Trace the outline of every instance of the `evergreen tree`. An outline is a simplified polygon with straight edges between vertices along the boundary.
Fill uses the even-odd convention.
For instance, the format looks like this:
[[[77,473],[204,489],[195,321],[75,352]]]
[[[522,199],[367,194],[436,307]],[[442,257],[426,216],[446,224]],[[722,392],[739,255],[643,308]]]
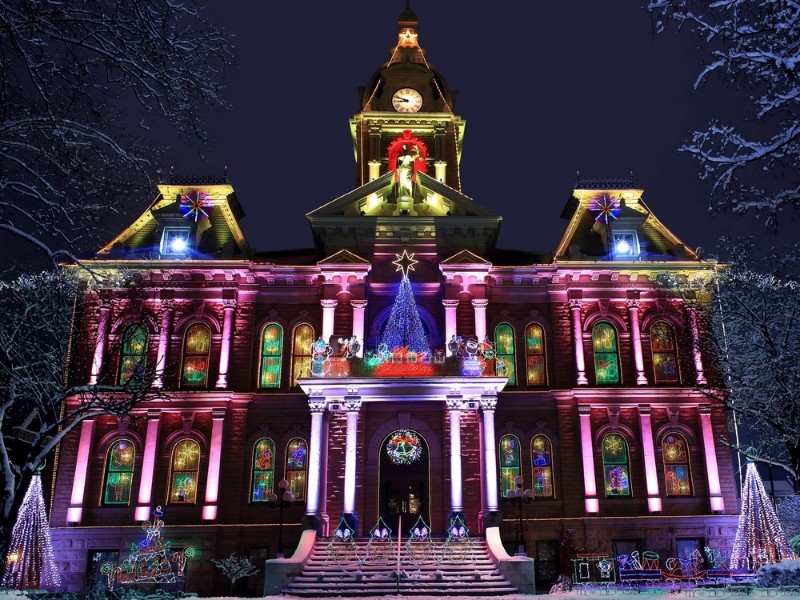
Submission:
[[[401,281],[399,290],[381,339],[381,344],[385,344],[389,351],[398,348],[405,348],[420,353],[430,353],[429,343],[419,315],[410,281],[405,273]]]

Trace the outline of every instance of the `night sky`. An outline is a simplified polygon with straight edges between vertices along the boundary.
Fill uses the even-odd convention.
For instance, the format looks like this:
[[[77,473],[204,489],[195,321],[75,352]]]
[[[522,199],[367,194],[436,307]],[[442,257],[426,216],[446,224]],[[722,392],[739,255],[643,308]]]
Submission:
[[[429,61],[459,93],[455,109],[467,122],[460,173],[463,193],[503,216],[498,248],[552,251],[567,224],[559,218],[579,171],[589,178],[620,178],[633,172],[636,187],[644,188],[646,205],[690,248],[712,249],[721,233],[762,230],[753,218],[710,217],[706,184],[698,180],[696,163],[676,149],[723,107],[733,116],[738,93],[719,84],[693,93],[692,86],[702,62],[697,40],[688,33],[654,36],[650,14],[638,3],[589,1],[526,3],[504,0],[468,6],[457,0],[413,0],[411,5],[420,20],[420,40]],[[215,147],[202,158],[195,149],[177,144],[171,154],[178,175],[220,174],[224,167],[247,215],[241,224],[251,245],[261,251],[312,247],[312,239],[305,214],[357,187],[348,120],[360,109],[357,91],[387,59],[396,41],[396,21],[404,6],[404,0],[345,0],[338,2],[253,2],[243,8],[212,0],[206,14],[236,34],[237,65],[227,78],[233,111],[212,114],[210,125]]]

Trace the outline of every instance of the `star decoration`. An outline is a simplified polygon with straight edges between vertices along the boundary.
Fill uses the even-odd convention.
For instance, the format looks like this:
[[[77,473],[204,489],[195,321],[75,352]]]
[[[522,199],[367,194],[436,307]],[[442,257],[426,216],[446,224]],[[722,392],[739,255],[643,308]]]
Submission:
[[[399,41],[400,45],[405,46],[417,46],[418,34],[414,32],[414,30],[409,28],[405,28],[400,32],[399,37]]]
[[[616,219],[620,212],[620,205],[619,201],[606,195],[605,195],[592,199],[589,208],[591,210],[597,212],[596,221],[600,221],[601,219],[607,224],[610,218]]]
[[[181,207],[180,208],[184,214],[184,218],[188,217],[193,219],[195,223],[204,218],[208,218],[209,216],[205,209],[212,207],[212,202],[209,196],[200,191],[196,191],[193,198],[190,194],[180,196]]]
[[[393,261],[393,262],[397,267],[396,271],[401,271],[404,277],[407,277],[409,271],[414,270],[414,265],[418,263],[419,261],[413,258],[414,254],[409,254],[405,248],[401,254],[396,254],[397,260]]]

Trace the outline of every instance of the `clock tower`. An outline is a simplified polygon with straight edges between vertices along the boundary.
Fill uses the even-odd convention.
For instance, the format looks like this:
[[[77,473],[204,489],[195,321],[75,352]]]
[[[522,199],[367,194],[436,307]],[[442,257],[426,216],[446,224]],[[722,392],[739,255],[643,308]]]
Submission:
[[[419,20],[407,1],[405,8],[398,18],[398,31],[396,43],[391,49],[389,60],[374,73],[366,87],[360,88],[361,111],[350,120],[357,170],[357,185],[364,185],[391,171],[397,171],[398,194],[412,194],[414,181],[418,172],[424,172],[457,191],[461,191],[459,172],[459,166],[465,123],[455,112],[456,91],[449,88],[441,74],[428,62],[424,48],[419,44]]]

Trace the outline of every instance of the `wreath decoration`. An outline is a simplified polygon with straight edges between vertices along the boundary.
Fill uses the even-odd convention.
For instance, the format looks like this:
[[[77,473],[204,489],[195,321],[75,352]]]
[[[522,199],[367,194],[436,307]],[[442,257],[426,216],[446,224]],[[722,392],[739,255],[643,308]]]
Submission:
[[[411,464],[419,460],[422,454],[422,442],[417,434],[408,430],[397,430],[390,436],[386,446],[386,453],[393,464],[400,465],[406,465]]]

